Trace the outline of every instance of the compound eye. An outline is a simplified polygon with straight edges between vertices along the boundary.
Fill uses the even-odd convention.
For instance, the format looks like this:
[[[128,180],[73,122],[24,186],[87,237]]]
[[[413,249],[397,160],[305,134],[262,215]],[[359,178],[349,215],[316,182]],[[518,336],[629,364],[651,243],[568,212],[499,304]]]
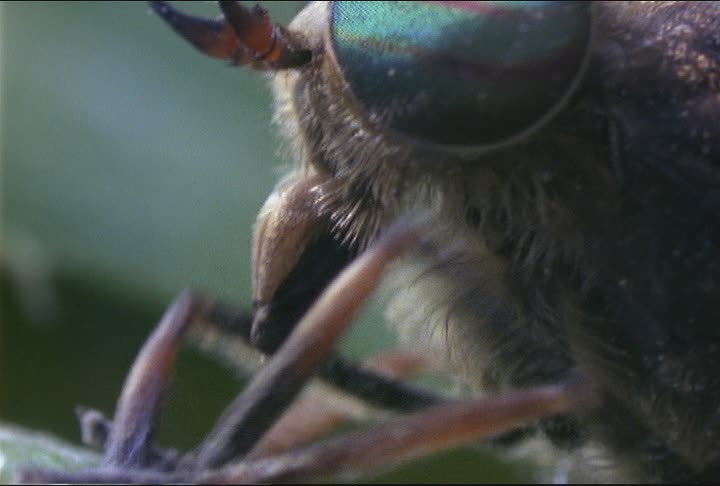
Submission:
[[[329,44],[338,69],[347,85],[357,109],[372,127],[384,133],[390,131],[417,141],[446,147],[490,151],[510,144],[539,128],[561,108],[579,82],[588,58],[591,24],[590,4],[585,2],[333,2],[330,8]]]

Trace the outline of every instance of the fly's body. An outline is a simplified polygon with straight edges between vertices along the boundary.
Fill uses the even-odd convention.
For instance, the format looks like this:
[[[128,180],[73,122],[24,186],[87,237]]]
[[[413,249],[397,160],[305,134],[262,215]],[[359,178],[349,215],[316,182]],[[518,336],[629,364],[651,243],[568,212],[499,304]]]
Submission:
[[[445,337],[450,360],[466,380],[481,388],[495,390],[556,382],[577,368],[587,373],[602,392],[599,407],[578,414],[540,421],[539,428],[554,443],[582,460],[577,471],[581,476],[593,468],[622,477],[676,480],[700,477],[720,460],[720,384],[714,370],[720,365],[720,227],[718,223],[720,143],[720,40],[717,5],[624,4],[612,2],[592,5],[592,30],[575,35],[576,50],[562,50],[562,56],[574,56],[574,72],[564,77],[567,93],[559,93],[554,116],[515,141],[501,133],[485,142],[481,117],[455,120],[442,111],[449,103],[422,100],[423,91],[412,84],[394,105],[377,94],[359,101],[358,84],[371,80],[378,89],[402,74],[388,63],[360,68],[387,79],[363,78],[343,64],[337,7],[319,3],[306,8],[289,28],[305,34],[314,54],[308,67],[274,74],[277,119],[301,165],[290,179],[311,180],[314,200],[328,221],[323,227],[341,244],[365,246],[388,224],[411,210],[431,210],[437,224],[430,237],[436,250],[408,257],[400,286],[410,288],[393,304],[394,319],[406,328],[416,324],[426,333]],[[441,125],[437,141],[406,120],[413,117]],[[513,104],[490,122],[490,128],[516,115]],[[542,84],[548,77],[541,70],[530,83]],[[543,61],[556,69],[561,66],[549,53]],[[456,79],[460,91],[469,80],[459,73]],[[434,65],[419,53],[416,61]]]
[[[93,421],[107,439],[105,468],[85,474],[28,476],[35,482],[270,482],[311,478],[396,461],[447,446],[494,435],[498,444],[529,434],[551,444],[570,464],[569,479],[704,482],[720,476],[720,196],[720,2],[312,2],[287,28],[270,23],[265,9],[221,1],[222,19],[191,18],[163,2],[151,2],[154,10],[180,35],[207,55],[268,71],[276,100],[276,121],[296,164],[275,189],[258,215],[253,242],[253,318],[246,335],[256,348],[273,356],[227,410],[201,445],[180,457],[153,447],[152,431],[180,335],[194,319],[203,317],[222,326],[228,322],[207,299],[185,294],[172,306],[139,355],[125,385],[113,423]],[[269,460],[259,454],[266,432],[321,364],[364,297],[376,286],[383,266],[403,254],[393,272],[396,291],[389,313],[404,335],[438,349],[459,380],[482,399],[448,403],[360,434],[280,453]],[[438,406],[436,399],[402,387],[398,396]],[[413,227],[411,214],[423,214],[424,225]]]

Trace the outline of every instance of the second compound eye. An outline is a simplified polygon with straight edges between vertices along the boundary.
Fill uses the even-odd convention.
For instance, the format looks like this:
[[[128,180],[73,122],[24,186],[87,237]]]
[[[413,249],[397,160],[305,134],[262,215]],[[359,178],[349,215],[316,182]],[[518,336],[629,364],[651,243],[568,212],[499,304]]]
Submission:
[[[476,149],[480,152],[501,148],[524,136],[540,126],[562,107],[582,76],[588,53],[591,27],[590,5],[585,2],[333,2],[329,8],[329,47],[340,74],[349,88],[351,100],[370,126],[382,132],[393,132],[416,141],[451,148]]]

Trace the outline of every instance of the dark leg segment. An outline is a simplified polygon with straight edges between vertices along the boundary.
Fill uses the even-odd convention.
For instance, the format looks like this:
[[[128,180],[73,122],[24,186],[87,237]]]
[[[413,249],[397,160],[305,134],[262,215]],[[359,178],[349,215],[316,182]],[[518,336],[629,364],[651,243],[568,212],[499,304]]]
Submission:
[[[108,440],[104,464],[114,467],[128,467],[140,468],[146,466],[149,448],[151,443],[159,408],[173,368],[177,351],[183,334],[191,323],[200,316],[207,313],[211,305],[206,299],[196,296],[189,292],[185,292],[180,295],[166,312],[161,321],[143,346],[125,382],[117,407],[114,422]]]
[[[184,292],[173,304],[143,347],[128,376],[118,404],[114,425],[101,420],[97,422],[108,436],[105,466],[101,470],[70,473],[29,471],[19,479],[32,482],[124,482],[173,483],[196,482],[264,482],[293,481],[329,476],[391,464],[504,432],[542,417],[572,412],[580,403],[584,408],[593,397],[591,387],[582,377],[556,385],[531,388],[494,398],[446,403],[381,425],[376,428],[290,451],[271,457],[228,463],[250,451],[327,357],[365,300],[377,285],[387,264],[418,240],[420,231],[417,226],[399,224],[343,271],[325,291],[300,322],[283,345],[223,415],[214,429],[197,449],[181,458],[174,473],[146,470],[151,455],[152,435],[163,392],[167,385],[181,337],[193,321],[211,316],[218,320],[218,308],[205,299]]]
[[[588,398],[585,385],[578,382],[569,382],[564,384],[532,388],[496,397],[470,401],[460,401],[436,407],[388,422],[368,431],[346,435],[270,458],[241,463],[198,477],[199,482],[219,484],[238,483],[293,482],[357,472],[394,464],[497,434],[545,416],[571,412],[580,402]]]
[[[294,398],[306,382],[326,358],[342,334],[347,328],[365,300],[376,287],[387,264],[418,239],[417,228],[406,224],[399,224],[389,230],[388,234],[349,265],[325,291],[300,322],[279,350],[226,411],[206,440],[183,460],[182,468],[199,469],[217,467],[248,452]]]

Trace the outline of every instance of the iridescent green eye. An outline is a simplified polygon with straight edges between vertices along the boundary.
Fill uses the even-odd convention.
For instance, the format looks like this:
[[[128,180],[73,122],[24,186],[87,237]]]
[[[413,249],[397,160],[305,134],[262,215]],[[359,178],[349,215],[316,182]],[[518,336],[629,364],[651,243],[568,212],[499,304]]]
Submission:
[[[568,98],[581,77],[586,63],[591,27],[590,5],[585,2],[332,2],[329,13],[331,53],[359,111],[373,128],[384,132],[393,131],[419,142],[485,151],[502,147],[528,134],[552,117]]]

